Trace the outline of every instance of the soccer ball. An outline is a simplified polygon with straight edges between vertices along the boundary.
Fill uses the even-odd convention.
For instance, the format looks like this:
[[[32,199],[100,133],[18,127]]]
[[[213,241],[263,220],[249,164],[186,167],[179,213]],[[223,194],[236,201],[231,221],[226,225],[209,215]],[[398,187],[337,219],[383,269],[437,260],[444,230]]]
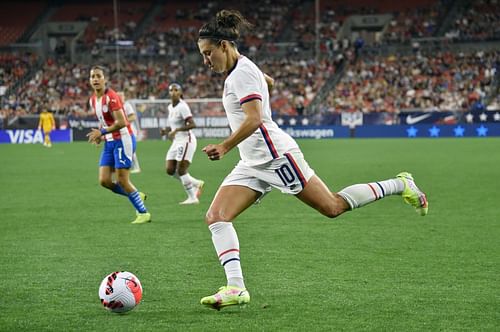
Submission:
[[[106,276],[101,283],[99,289],[99,295],[102,305],[109,311],[117,313],[121,313],[129,311],[136,307],[140,303],[142,296],[142,287],[138,278],[133,273],[123,271],[121,272],[114,272]]]

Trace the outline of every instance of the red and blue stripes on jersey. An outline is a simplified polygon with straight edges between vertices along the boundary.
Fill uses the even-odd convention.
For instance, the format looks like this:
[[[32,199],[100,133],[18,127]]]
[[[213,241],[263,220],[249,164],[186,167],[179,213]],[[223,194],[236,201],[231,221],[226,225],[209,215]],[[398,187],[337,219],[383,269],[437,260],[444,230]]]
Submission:
[[[295,174],[298,178],[301,184],[302,188],[305,188],[307,181],[304,176],[302,172],[298,166],[295,160],[291,154],[289,153],[284,153],[285,156],[288,160]]]
[[[247,96],[240,99],[240,105],[244,105],[243,104],[253,100],[255,100],[257,99],[262,101],[262,96],[260,94],[254,93],[256,94],[251,94]]]
[[[265,128],[264,124],[260,124],[259,128],[268,147],[273,158],[273,159],[277,159],[279,156],[277,151],[266,128]]]

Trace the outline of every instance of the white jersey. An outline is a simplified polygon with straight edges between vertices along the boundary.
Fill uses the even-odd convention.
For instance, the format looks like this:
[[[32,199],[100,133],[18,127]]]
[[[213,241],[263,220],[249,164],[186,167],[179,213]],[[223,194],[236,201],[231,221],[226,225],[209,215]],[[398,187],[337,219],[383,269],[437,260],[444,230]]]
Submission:
[[[193,117],[189,106],[184,100],[180,99],[178,103],[174,106],[171,104],[168,105],[168,126],[173,130],[180,128],[185,126],[186,119]],[[175,140],[190,140],[193,135],[190,129],[189,131],[181,131],[177,132],[175,136]]]
[[[241,142],[238,147],[242,161],[249,166],[259,165],[280,157],[286,153],[299,148],[294,139],[286,133],[272,120],[268,87],[263,73],[254,63],[245,56],[239,57],[235,66],[228,74],[224,84],[223,100],[223,104],[229,123],[230,127],[233,132],[239,128],[245,119],[245,114],[242,109],[242,105],[247,102],[253,100],[258,99],[262,101],[262,123],[258,129],[250,136]]]
[[[136,114],[134,107],[129,101],[125,101],[123,105],[124,110],[127,117],[127,119],[130,115],[135,114]],[[137,120],[130,122],[131,126],[133,131],[136,136],[138,135],[138,131],[137,129],[136,122]]]

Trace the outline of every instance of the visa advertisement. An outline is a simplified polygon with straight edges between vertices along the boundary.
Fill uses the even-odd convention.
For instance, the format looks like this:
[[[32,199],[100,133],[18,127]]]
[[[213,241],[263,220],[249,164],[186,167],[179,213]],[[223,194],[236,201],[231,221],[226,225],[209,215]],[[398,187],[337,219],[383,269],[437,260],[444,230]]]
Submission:
[[[44,140],[44,135],[42,131],[34,129],[13,129],[11,130],[0,130],[0,143],[5,144],[42,144]],[[65,142],[72,142],[72,129],[65,129],[63,130],[55,130],[50,133],[50,136],[52,143]]]

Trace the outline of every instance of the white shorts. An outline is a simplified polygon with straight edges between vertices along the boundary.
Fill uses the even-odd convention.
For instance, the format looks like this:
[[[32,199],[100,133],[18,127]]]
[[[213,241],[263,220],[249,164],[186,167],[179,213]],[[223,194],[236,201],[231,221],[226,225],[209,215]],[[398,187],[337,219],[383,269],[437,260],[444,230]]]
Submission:
[[[264,194],[268,193],[273,187],[278,189],[283,193],[295,195],[301,192],[309,180],[315,173],[313,169],[309,166],[301,151],[296,150],[262,165],[254,166],[249,166],[240,161],[229,175],[224,180],[221,186],[238,185],[247,187]]]
[[[197,147],[197,139],[192,134],[190,140],[174,140],[168,151],[166,155],[166,160],[175,160],[179,162],[185,160],[189,161],[191,163],[195,152]]]

